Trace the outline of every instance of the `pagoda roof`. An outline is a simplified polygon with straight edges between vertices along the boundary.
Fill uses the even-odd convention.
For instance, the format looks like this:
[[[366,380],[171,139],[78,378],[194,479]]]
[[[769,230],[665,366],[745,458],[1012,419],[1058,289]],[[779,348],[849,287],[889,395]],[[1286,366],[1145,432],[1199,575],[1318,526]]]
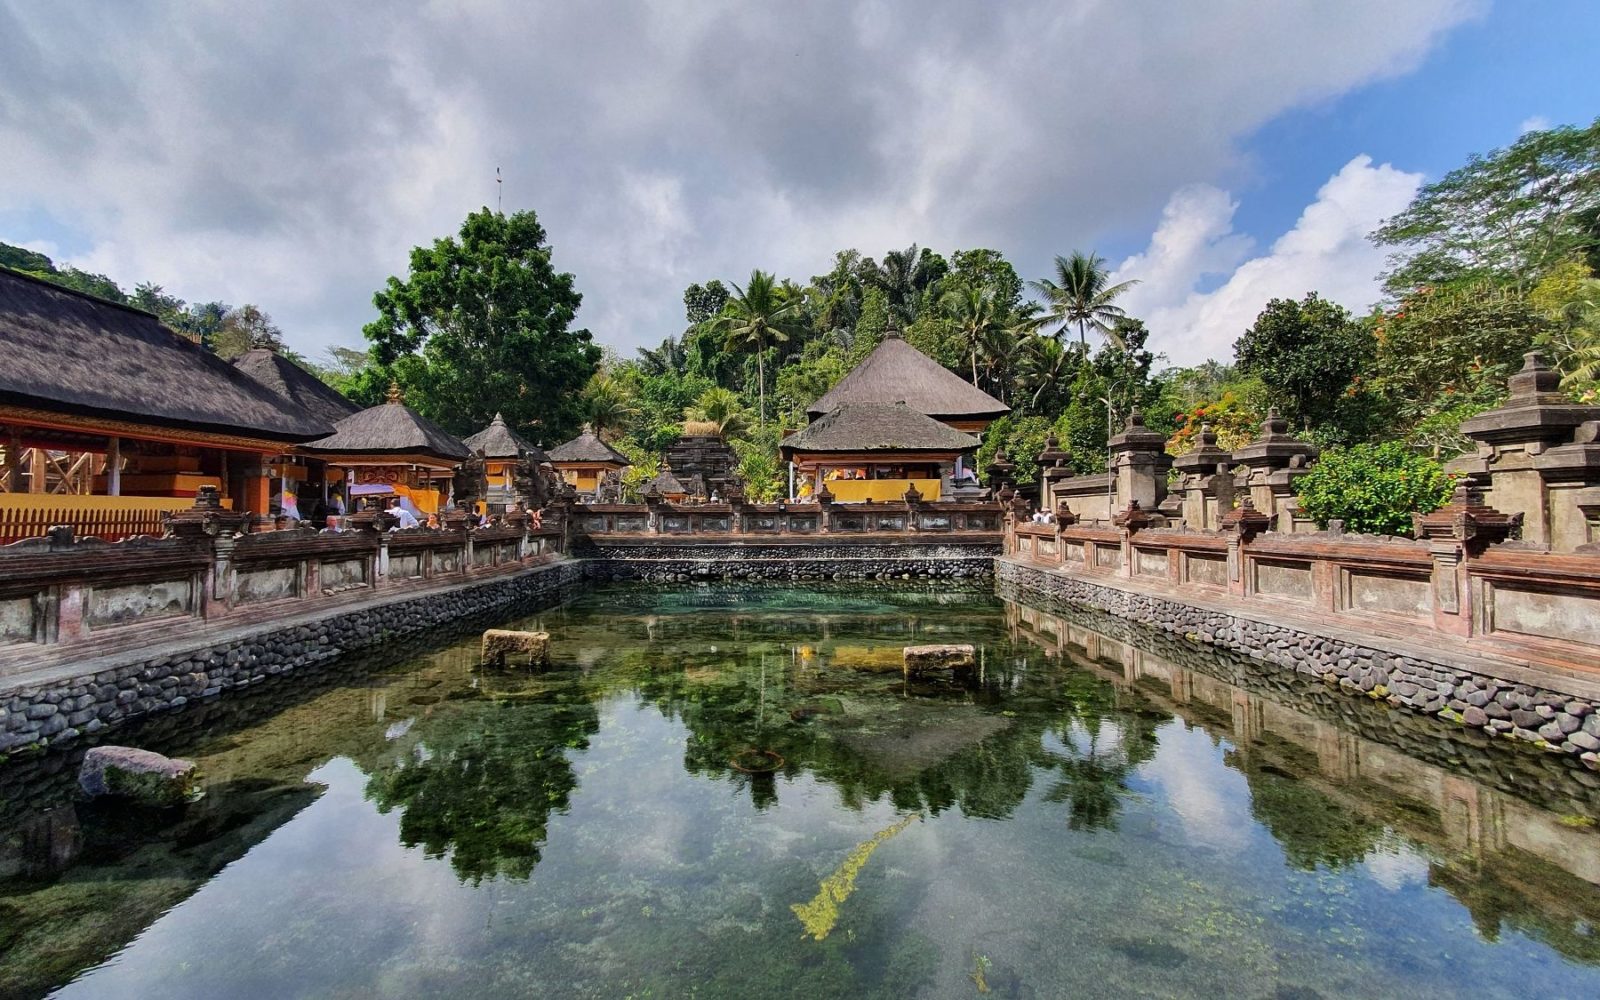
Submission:
[[[808,407],[807,414],[814,419],[848,404],[881,404],[904,403],[916,411],[937,419],[996,419],[1011,411],[1008,406],[959,377],[906,342],[897,331],[890,331],[876,348],[832,389]]]
[[[364,454],[425,455],[451,463],[460,462],[471,456],[464,443],[402,402],[397,390],[392,390],[388,402],[358,412],[338,422],[332,435],[304,445],[308,451],[327,453]]]
[[[532,444],[508,426],[501,413],[496,412],[489,425],[482,430],[464,439],[463,443],[474,452],[482,452],[487,459],[514,459],[526,456],[536,465],[550,460],[543,450]]]
[[[249,351],[234,361],[234,366],[278,396],[299,406],[330,425],[359,411],[361,407],[291,360],[269,349],[260,348]]]
[[[287,443],[305,441],[328,434],[332,423],[279,395],[239,369],[164,326],[155,314],[60,286],[0,266],[0,403],[31,409],[215,433],[251,436]]]
[[[626,467],[631,465],[630,461],[599,438],[592,428],[586,425],[577,437],[549,450],[548,455],[549,460],[554,463],[571,463],[614,464]]]
[[[788,452],[962,452],[978,447],[979,439],[924,414],[904,402],[846,404],[828,413],[781,442],[781,450]]]

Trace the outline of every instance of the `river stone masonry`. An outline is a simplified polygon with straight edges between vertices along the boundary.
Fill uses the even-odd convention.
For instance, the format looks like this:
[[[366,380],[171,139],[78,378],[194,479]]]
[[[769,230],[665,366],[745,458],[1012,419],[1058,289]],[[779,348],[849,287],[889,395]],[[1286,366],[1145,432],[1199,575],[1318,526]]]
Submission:
[[[593,543],[582,552],[591,560],[591,577],[600,580],[641,580],[654,583],[724,580],[784,581],[905,579],[985,580],[993,578],[999,543],[930,542],[916,545],[894,544],[827,543],[808,539],[805,545],[754,544],[714,545]]]
[[[1453,665],[1308,632],[1291,626],[1265,623],[1141,592],[1123,590],[1082,578],[1048,571],[1008,559],[998,559],[995,572],[1000,583],[1067,605],[1083,605],[1160,630],[1239,653],[1274,666],[1318,678],[1347,692],[1384,700],[1391,706],[1446,719],[1493,735],[1518,739],[1547,750],[1576,755],[1591,769],[1600,770],[1600,716],[1593,701],[1567,693],[1482,674]]]
[[[179,653],[160,656],[41,687],[24,687],[8,693],[0,703],[0,756],[35,747],[54,747],[113,726],[259,683],[275,676],[328,663],[351,651],[371,647],[493,609],[555,601],[585,578],[583,564],[564,560],[516,576],[346,611],[313,623],[290,626],[264,626],[262,630]]]

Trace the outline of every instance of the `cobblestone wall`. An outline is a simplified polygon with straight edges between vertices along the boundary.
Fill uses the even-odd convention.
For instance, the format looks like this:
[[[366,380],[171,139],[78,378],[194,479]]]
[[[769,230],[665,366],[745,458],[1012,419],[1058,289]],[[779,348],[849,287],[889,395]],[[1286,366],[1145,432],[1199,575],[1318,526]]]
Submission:
[[[1349,693],[1386,701],[1389,705],[1450,720],[1491,735],[1515,738],[1546,749],[1578,756],[1590,768],[1600,770],[1600,717],[1593,702],[1549,687],[1508,681],[1450,664],[1311,633],[1295,627],[1255,621],[1135,591],[1119,589],[1086,579],[1047,571],[1010,559],[999,559],[995,571],[1001,583],[1064,605],[1084,605],[1195,641],[1212,644],[1278,667],[1316,677]]]
[[[576,562],[560,562],[516,576],[347,611],[311,624],[266,627],[223,643],[205,644],[180,653],[151,658],[42,687],[25,687],[0,695],[0,754],[65,743],[129,720],[183,707],[192,701],[251,686],[278,675],[331,662],[350,651],[371,647],[491,610],[509,614],[515,608],[533,609],[559,600],[575,586],[582,586],[584,566]]]

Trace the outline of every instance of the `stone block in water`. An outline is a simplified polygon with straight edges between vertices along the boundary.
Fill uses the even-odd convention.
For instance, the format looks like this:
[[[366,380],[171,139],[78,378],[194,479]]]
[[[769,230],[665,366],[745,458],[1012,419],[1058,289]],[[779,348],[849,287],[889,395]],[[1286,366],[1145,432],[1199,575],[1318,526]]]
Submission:
[[[154,752],[124,746],[99,746],[90,749],[85,756],[79,773],[79,786],[90,798],[107,797],[125,798],[143,805],[166,807],[181,805],[191,800],[195,794],[198,769],[192,761],[169,758]]]
[[[482,637],[481,660],[485,665],[502,665],[521,664],[529,666],[542,666],[548,663],[549,634],[545,632],[533,632],[498,629],[485,630]]]
[[[957,675],[969,674],[976,666],[976,648],[970,644],[934,644],[932,645],[910,646],[903,648],[903,668],[906,678],[916,677],[930,671],[949,671]]]

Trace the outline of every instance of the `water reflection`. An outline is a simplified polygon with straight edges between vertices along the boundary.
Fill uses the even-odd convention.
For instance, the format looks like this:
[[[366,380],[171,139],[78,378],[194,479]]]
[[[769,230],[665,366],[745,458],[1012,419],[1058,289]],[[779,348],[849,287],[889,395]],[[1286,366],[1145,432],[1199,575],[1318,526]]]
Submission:
[[[118,738],[198,759],[209,783],[204,801],[176,814],[134,814],[73,801],[70,758],[46,758],[0,771],[0,995],[41,996],[97,965],[66,996],[431,994],[678,995],[692,982],[706,995],[954,995],[982,982],[1003,996],[1095,992],[1262,995],[1308,989],[1448,995],[1464,975],[1488,992],[1592,992],[1596,975],[1559,962],[1599,963],[1600,865],[1594,776],[1558,761],[1483,745],[1468,735],[1103,617],[962,593],[821,586],[803,590],[613,588],[518,624],[552,631],[556,670],[543,674],[479,670],[472,641],[439,640],[161,721]],[[898,668],[905,643],[972,641],[982,664],[973,683],[906,682]],[[208,963],[193,929],[237,959],[224,969]]]

